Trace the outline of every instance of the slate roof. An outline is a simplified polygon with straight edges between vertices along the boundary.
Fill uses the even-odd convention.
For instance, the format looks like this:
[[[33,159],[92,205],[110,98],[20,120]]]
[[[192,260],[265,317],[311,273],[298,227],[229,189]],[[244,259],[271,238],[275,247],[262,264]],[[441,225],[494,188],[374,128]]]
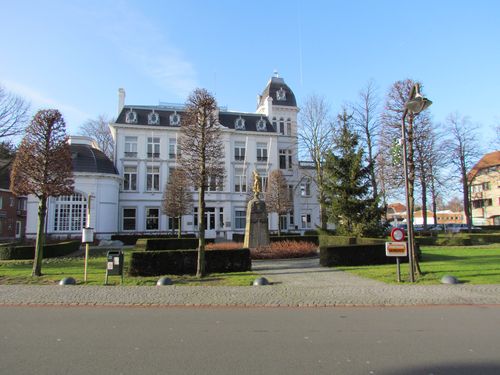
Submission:
[[[240,112],[219,111],[219,121],[224,128],[235,129],[235,121],[240,117],[245,120],[245,129],[240,129],[243,131],[270,132],[276,133],[276,131],[267,116],[259,114]],[[170,116],[175,112],[182,117],[184,112],[182,110],[164,109],[160,106],[149,106],[151,107],[139,106],[136,107],[128,105],[122,109],[115,123],[126,124],[125,118],[127,113],[131,109],[137,113],[137,124],[133,125],[148,125],[148,116],[153,110],[160,115],[160,125],[150,125],[148,126],[163,127],[168,127],[179,128],[179,125],[170,125]],[[256,125],[261,118],[266,122],[266,131],[258,131]]]
[[[285,106],[289,106],[296,107],[297,105],[295,96],[293,92],[285,82],[283,78],[277,77],[272,77],[265,88],[260,97],[259,106],[262,105],[268,96],[272,97],[273,101],[273,105]],[[283,89],[286,95],[286,100],[277,100],[277,93],[281,89]]]
[[[103,152],[88,145],[82,144],[71,144],[70,146],[72,158],[72,164],[73,172],[101,173],[118,175],[118,172],[111,161]]]

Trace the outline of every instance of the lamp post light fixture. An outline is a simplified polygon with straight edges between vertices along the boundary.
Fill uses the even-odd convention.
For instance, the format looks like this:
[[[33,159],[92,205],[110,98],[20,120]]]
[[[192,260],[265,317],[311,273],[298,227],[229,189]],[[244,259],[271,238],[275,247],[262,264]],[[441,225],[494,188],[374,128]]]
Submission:
[[[412,210],[410,210],[410,197],[407,158],[406,126],[405,120],[408,113],[415,115],[421,112],[427,108],[433,103],[431,101],[420,94],[420,87],[418,83],[415,83],[411,89],[409,98],[405,104],[402,120],[403,159],[404,175],[405,180],[406,210],[407,228],[408,234],[407,239],[410,276],[410,282],[415,282],[414,245],[413,214]]]

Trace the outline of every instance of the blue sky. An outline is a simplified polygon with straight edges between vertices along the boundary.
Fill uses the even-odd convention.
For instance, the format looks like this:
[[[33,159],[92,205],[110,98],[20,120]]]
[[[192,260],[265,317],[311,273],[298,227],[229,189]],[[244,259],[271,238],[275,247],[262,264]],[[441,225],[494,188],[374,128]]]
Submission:
[[[486,138],[494,137],[493,125],[500,122],[498,91],[500,87],[500,1],[428,1],[412,2],[390,1],[235,1],[22,1],[0,0],[2,19],[0,26],[0,84],[31,101],[33,108],[54,107],[62,111],[67,121],[69,132],[74,134],[85,120],[101,114],[116,116],[118,87],[126,88],[126,104],[156,104],[160,101],[182,103],[193,87],[204,87],[216,93],[219,104],[233,110],[254,111],[257,97],[276,68],[294,91],[299,102],[309,94],[315,93],[325,95],[335,114],[343,103],[354,101],[360,89],[371,79],[375,80],[382,98],[394,81],[409,78],[423,81],[425,93],[434,103],[431,109],[436,124],[442,122],[450,112],[458,111],[481,125],[481,131]]]

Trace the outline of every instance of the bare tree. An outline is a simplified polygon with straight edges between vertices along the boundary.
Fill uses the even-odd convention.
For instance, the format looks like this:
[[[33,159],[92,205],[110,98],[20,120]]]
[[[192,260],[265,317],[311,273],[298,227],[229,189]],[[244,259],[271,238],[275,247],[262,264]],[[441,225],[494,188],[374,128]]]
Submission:
[[[206,89],[195,89],[187,100],[185,114],[182,119],[181,126],[180,146],[181,156],[179,162],[192,186],[198,191],[198,222],[199,240],[197,270],[197,276],[202,278],[205,274],[205,191],[209,186],[209,181],[216,181],[221,185],[225,175],[224,160],[224,148],[221,138],[222,132],[218,121],[217,104],[215,99]]]
[[[462,212],[464,208],[463,204],[463,200],[462,200],[458,197],[452,197],[446,204],[445,208],[453,212]]]
[[[480,147],[477,136],[477,131],[478,127],[472,123],[467,117],[463,117],[457,113],[453,113],[448,116],[445,124],[448,135],[446,146],[450,164],[454,168],[455,176],[461,181],[461,190],[463,197],[463,206],[467,225],[470,231],[472,224],[472,218],[471,203],[469,195],[469,183],[472,181],[468,181],[467,174],[481,155]]]
[[[302,153],[306,155],[314,164],[314,175],[310,176],[314,181],[318,189],[318,200],[320,207],[320,224],[322,229],[327,229],[327,220],[326,205],[324,189],[324,176],[323,169],[325,154],[331,148],[333,127],[332,122],[329,117],[329,108],[324,97],[315,95],[307,97],[301,108],[300,117],[300,124],[298,133],[299,143]]]
[[[271,213],[277,213],[279,218],[279,216],[288,214],[293,208],[293,204],[288,187],[287,181],[282,171],[278,169],[279,170],[272,170],[269,174],[267,188],[265,195],[265,199],[267,211]],[[278,221],[278,235],[281,235],[280,223]]]
[[[185,171],[178,169],[174,169],[171,173],[168,181],[165,187],[162,204],[163,212],[170,217],[177,221],[178,237],[179,239],[181,237],[182,229],[182,216],[188,214],[192,208],[192,194],[189,187]]]
[[[110,130],[108,125],[111,120],[105,115],[100,115],[95,119],[90,119],[85,122],[80,128],[80,134],[93,138],[96,142],[100,150],[113,161],[114,155],[114,141]]]
[[[379,99],[374,81],[369,81],[363,89],[359,93],[359,102],[353,106],[354,112],[354,123],[360,136],[360,139],[366,151],[365,153],[370,173],[370,180],[373,199],[378,199],[378,190],[376,172],[376,164],[377,154],[375,148],[378,138],[380,127],[380,119],[378,111],[379,105]]]
[[[61,114],[57,109],[39,110],[32,120],[20,145],[14,161],[11,176],[11,190],[18,195],[34,194],[39,200],[37,236],[32,276],[41,276],[41,267],[43,256],[44,234],[44,228],[47,206],[47,199],[51,196],[73,195],[73,180],[71,154],[65,127],[65,122]]]
[[[0,85],[0,139],[21,134],[23,131],[25,126],[29,119],[29,104],[23,99],[8,92]]]

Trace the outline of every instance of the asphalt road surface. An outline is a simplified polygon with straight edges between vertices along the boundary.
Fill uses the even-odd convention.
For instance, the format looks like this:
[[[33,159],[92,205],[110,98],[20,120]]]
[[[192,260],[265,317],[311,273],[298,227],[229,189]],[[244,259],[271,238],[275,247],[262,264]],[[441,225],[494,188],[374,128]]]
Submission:
[[[257,374],[500,374],[500,306],[460,306],[440,307],[353,308],[191,308],[69,307],[0,307],[0,374]]]

